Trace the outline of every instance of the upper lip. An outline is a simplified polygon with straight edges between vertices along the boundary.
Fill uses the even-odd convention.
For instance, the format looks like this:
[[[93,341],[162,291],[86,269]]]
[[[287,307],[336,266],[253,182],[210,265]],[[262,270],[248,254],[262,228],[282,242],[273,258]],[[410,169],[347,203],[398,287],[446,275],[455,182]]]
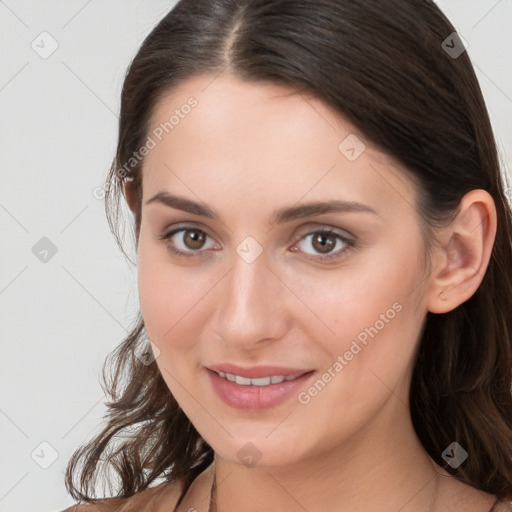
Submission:
[[[233,364],[220,364],[218,365],[212,365],[207,367],[207,368],[216,372],[222,372],[247,378],[261,378],[275,376],[299,376],[313,370],[307,369],[297,369],[266,365],[249,367],[244,367]]]

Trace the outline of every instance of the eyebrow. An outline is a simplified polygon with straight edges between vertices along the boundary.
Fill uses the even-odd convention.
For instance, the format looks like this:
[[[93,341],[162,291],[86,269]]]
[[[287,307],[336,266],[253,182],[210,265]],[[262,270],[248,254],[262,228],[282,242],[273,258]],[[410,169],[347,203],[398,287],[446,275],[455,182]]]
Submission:
[[[328,213],[363,212],[378,215],[374,209],[365,204],[353,201],[331,200],[327,201],[304,203],[300,205],[282,208],[273,212],[272,216],[270,220],[270,224],[287,222],[296,219]],[[194,201],[187,198],[170,194],[166,191],[160,191],[144,204],[157,203],[193,214],[213,219],[221,219],[220,215],[214,210],[208,206]]]

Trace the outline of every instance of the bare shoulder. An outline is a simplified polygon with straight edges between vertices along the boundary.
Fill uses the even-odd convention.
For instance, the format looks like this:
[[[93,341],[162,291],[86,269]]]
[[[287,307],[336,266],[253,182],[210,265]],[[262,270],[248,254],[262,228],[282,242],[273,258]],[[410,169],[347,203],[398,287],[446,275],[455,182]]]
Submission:
[[[114,499],[98,500],[91,503],[81,504],[75,504],[61,512],[120,512],[126,510],[128,510],[126,506],[130,506],[131,497],[126,499]]]
[[[61,512],[109,512],[112,510],[114,510],[111,503],[109,507],[105,502],[105,504],[95,503],[96,504],[90,503],[86,504],[75,504]]]
[[[75,504],[61,512],[167,512],[172,511],[180,496],[182,488],[182,482],[165,482],[160,484],[146,489],[129,498],[112,498],[101,500],[97,500],[91,503],[83,504]]]

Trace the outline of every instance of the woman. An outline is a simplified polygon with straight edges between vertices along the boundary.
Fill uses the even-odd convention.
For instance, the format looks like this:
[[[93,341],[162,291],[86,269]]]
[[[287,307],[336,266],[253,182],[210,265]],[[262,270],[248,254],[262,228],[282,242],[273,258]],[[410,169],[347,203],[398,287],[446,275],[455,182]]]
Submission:
[[[108,423],[100,434],[74,454],[68,466],[66,486],[75,499],[92,503],[67,510],[219,511],[294,510],[464,511],[479,512],[510,510],[512,494],[511,310],[512,223],[489,119],[473,68],[460,38],[435,3],[425,0],[352,1],[186,0],[179,2],[148,36],[130,66],[123,88],[117,155],[107,180],[106,198],[118,205],[121,191],[134,215],[141,311],[136,327],[113,354]],[[94,482],[112,483],[117,478],[116,498],[95,501]],[[107,217],[122,250],[114,219]]]

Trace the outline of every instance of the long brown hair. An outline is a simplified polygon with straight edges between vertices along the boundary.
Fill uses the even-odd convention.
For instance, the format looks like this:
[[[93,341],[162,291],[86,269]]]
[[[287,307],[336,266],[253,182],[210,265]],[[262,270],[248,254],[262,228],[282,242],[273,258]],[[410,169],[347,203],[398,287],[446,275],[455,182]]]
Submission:
[[[471,298],[447,314],[427,314],[410,388],[410,409],[415,430],[426,451],[437,464],[445,466],[441,453],[455,440],[469,453],[469,458],[456,469],[446,469],[463,482],[504,499],[512,499],[512,264],[512,221],[488,113],[470,59],[452,25],[431,0],[181,0],[150,32],[130,65],[122,91],[117,153],[105,183],[107,220],[121,250],[126,256],[117,230],[123,183],[128,179],[136,191],[135,234],[137,242],[140,227],[143,159],[134,158],[146,141],[149,120],[156,103],[181,82],[200,73],[217,74],[226,70],[247,81],[268,81],[313,93],[355,125],[378,149],[398,159],[421,190],[419,210],[427,230],[452,216],[463,195],[473,189],[485,189],[495,200],[498,227],[490,262],[480,287]],[[184,488],[213,461],[213,449],[203,440],[170,393],[155,363],[145,365],[134,354],[149,348],[143,320],[140,313],[131,332],[108,357],[103,368],[104,385],[110,397],[105,428],[73,454],[66,471],[66,488],[76,500],[92,501],[98,478],[111,482],[118,480],[115,496],[129,497],[156,481],[184,481]]]

